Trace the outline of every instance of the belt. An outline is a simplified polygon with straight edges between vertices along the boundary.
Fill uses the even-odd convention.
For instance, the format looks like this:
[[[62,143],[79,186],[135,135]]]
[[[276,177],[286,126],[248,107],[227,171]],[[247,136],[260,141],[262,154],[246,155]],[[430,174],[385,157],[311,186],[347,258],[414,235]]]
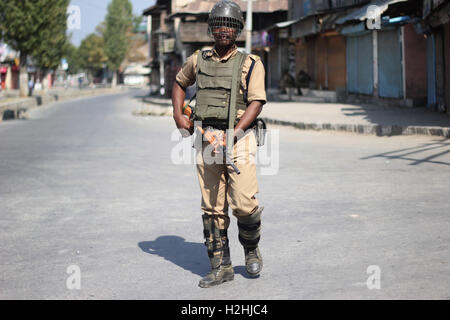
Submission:
[[[203,121],[202,124],[202,128],[205,129],[207,127],[211,127],[215,129],[220,130],[226,131],[228,129],[228,125],[227,123],[215,122],[209,122]]]
[[[211,127],[215,128],[214,129],[226,131],[228,128],[228,123],[222,122],[203,121],[202,122],[202,128]],[[256,127],[257,123],[256,118],[249,126],[247,129],[253,129]],[[236,121],[236,125],[238,122],[239,121]]]

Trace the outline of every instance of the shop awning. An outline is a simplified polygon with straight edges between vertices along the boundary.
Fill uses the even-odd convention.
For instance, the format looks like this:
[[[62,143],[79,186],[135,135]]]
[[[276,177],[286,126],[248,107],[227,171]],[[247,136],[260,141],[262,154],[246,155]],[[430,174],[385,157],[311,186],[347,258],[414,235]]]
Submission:
[[[319,32],[319,23],[320,25],[319,16],[317,15],[312,15],[310,16],[304,17],[293,24],[291,32],[292,32],[292,37],[295,38],[304,37],[310,35],[315,34]]]
[[[335,25],[337,20],[348,14],[348,11],[339,10],[341,11],[330,12],[328,13],[320,13],[303,17],[301,19],[290,21],[292,25],[292,37],[296,38],[299,37],[303,37],[335,29]]]
[[[266,31],[268,31],[276,29],[282,29],[290,26],[295,23],[299,21],[298,18],[297,20],[293,20],[281,22],[275,24],[267,28]]]
[[[362,21],[375,18],[375,16],[383,14],[387,10],[390,5],[400,2],[405,2],[408,0],[378,0],[368,3],[368,4],[353,11],[341,18],[336,21],[336,24],[343,24],[350,21]]]
[[[206,0],[194,0],[188,2],[184,5],[176,5],[173,13],[168,17],[171,18],[182,16],[195,15],[193,16],[209,14],[212,8],[216,3],[216,1]],[[280,11],[288,11],[288,0],[259,0],[253,2],[253,13],[270,13]],[[240,6],[241,10],[245,13],[247,9],[247,2],[243,0],[234,0]]]

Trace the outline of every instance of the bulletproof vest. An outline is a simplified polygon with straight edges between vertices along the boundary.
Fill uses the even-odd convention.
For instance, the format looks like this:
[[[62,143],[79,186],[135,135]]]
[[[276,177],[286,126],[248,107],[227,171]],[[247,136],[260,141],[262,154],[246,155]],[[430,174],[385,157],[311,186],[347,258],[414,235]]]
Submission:
[[[243,65],[245,60],[246,54],[238,52],[226,61],[215,61],[203,51],[198,56],[196,78],[197,87],[196,100],[196,105],[194,113],[194,119],[203,121],[207,123],[227,123],[229,114],[231,93],[233,68],[238,68],[239,75],[236,86],[240,85]],[[248,107],[243,96],[238,87],[236,91],[237,92],[236,103],[236,110],[242,109],[244,110]],[[237,118],[234,122],[237,123]]]

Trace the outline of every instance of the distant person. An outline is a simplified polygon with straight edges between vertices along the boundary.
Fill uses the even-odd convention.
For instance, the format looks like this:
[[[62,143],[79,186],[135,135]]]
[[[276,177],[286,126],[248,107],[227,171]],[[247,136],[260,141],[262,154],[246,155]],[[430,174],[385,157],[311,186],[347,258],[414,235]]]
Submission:
[[[42,87],[42,85],[39,79],[38,79],[35,85],[34,90],[37,92],[41,91]]]
[[[83,81],[82,77],[79,77],[78,80],[79,87],[81,90],[83,82]]]
[[[33,91],[34,87],[34,81],[33,77],[31,77],[28,83],[28,96],[32,96]]]
[[[280,89],[281,93],[289,93],[288,90],[295,87],[295,82],[294,77],[289,74],[288,70],[284,70],[282,76],[282,78],[280,82]]]

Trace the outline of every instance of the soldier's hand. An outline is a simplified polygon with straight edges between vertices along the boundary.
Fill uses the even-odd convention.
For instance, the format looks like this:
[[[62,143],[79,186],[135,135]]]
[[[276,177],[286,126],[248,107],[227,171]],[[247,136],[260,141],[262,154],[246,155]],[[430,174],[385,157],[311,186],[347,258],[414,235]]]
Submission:
[[[214,153],[221,153],[220,148],[223,144],[223,139],[224,135],[223,131],[219,130],[210,129],[206,129],[205,134],[204,132],[204,137],[214,148]]]
[[[174,118],[176,125],[180,132],[183,137],[187,137],[193,134],[194,130],[193,124],[184,116],[182,115],[174,115]]]

